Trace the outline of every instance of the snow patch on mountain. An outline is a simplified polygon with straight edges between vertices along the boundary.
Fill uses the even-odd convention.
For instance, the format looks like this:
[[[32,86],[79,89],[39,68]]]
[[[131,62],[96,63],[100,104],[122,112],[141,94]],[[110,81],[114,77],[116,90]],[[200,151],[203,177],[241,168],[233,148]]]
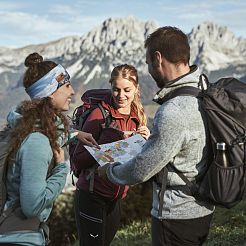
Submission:
[[[227,27],[221,27],[214,23],[210,22],[205,22],[192,29],[192,30],[189,36],[191,48],[191,60],[199,65],[203,69],[208,73],[217,70],[224,69],[231,65],[231,64],[236,66],[242,64],[246,64],[245,60],[246,56],[246,39],[241,38],[237,38]]]
[[[0,47],[0,102],[2,106],[0,110],[1,115],[5,115],[8,110],[10,105],[14,104],[26,97],[24,90],[18,90],[22,86],[20,78],[25,69],[24,65],[24,61],[27,55],[34,52],[38,52],[48,60],[53,60],[65,66],[71,75],[73,84],[76,89],[82,90],[93,88],[103,88],[108,85],[109,76],[114,66],[126,63],[133,65],[138,69],[142,91],[144,101],[150,102],[155,90],[155,84],[150,77],[145,62],[145,53],[144,42],[148,35],[158,28],[158,23],[151,21],[143,22],[132,16],[124,18],[110,18],[106,20],[100,25],[89,32],[81,36],[70,36],[48,43],[36,45],[31,45],[15,49]],[[246,80],[246,39],[237,37],[226,27],[220,26],[211,22],[205,22],[195,27],[194,27],[188,35],[191,49],[191,56],[190,63],[199,65],[202,71],[206,73],[211,79],[215,80],[222,76],[232,76]]]
[[[88,75],[87,78],[83,83],[85,85],[87,85],[89,81],[95,77],[96,75],[99,76],[101,72],[101,67],[98,65],[96,65]]]

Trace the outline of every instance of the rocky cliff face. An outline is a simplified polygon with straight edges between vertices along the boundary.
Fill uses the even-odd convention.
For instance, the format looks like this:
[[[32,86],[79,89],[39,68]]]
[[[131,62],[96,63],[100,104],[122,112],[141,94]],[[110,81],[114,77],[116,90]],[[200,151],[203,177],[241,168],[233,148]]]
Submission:
[[[23,63],[26,56],[33,52],[37,52],[44,56],[44,58],[53,60],[64,65],[72,76],[73,84],[77,92],[74,103],[74,105],[79,104],[79,97],[84,90],[90,88],[96,88],[109,87],[108,82],[110,73],[114,66],[119,64],[126,63],[134,65],[138,70],[140,77],[143,98],[145,103],[150,102],[153,95],[156,90],[156,86],[152,79],[148,74],[145,60],[144,39],[159,26],[153,21],[143,22],[133,17],[114,19],[110,18],[106,20],[99,26],[81,37],[77,36],[66,37],[59,40],[44,44],[36,45],[32,45],[16,49],[0,48],[0,101],[1,105],[0,112],[0,118],[3,119],[11,106],[16,104],[21,100],[27,97],[21,85],[21,74],[23,74],[24,68]],[[189,39],[191,47],[191,63],[195,63],[199,65],[205,73],[207,73],[212,80],[222,76],[234,76],[245,80],[246,72],[246,39],[238,38],[226,27],[222,27],[213,23],[205,22],[193,28],[189,34]]]
[[[208,74],[212,80],[214,80],[222,76],[234,76],[238,78],[243,78],[246,73],[246,64],[245,60],[246,56],[246,39],[241,38],[237,38],[227,27],[222,27],[210,22],[206,22],[199,25],[193,29],[189,35],[190,42],[191,48],[191,62],[198,64],[202,68],[204,72]]]

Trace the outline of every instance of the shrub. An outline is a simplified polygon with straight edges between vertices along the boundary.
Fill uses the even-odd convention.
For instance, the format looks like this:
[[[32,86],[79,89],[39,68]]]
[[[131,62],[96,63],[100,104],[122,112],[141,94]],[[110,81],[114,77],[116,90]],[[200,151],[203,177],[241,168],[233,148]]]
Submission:
[[[139,184],[133,187],[130,187],[128,194],[126,198],[122,200],[122,204],[121,221],[123,225],[129,224],[130,223],[135,220],[145,220],[150,216],[150,212],[152,199],[152,191],[151,182],[149,181],[142,184]]]
[[[74,213],[74,192],[70,192],[62,193],[58,198],[55,203],[50,217],[48,222],[50,229],[50,237],[52,246],[65,246],[72,245],[77,239],[77,235],[75,218]],[[128,224],[134,220],[145,220],[150,213],[151,199],[151,187],[149,183],[140,184],[134,187],[131,187],[126,198],[122,202],[122,214],[121,218],[122,222],[122,226]]]
[[[73,242],[77,239],[76,232],[76,225],[74,213],[74,193],[70,191],[71,192],[62,193],[58,198],[55,203],[50,217],[48,221],[48,223],[50,230],[50,236],[51,244],[49,245],[56,246],[65,246],[72,245]]]

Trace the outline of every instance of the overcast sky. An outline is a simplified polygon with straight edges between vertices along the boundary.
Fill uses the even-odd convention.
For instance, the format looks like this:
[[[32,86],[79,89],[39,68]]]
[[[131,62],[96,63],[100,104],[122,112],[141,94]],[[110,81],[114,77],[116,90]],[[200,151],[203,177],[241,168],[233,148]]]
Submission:
[[[110,17],[125,17],[130,15],[135,16],[142,21],[152,20],[156,21],[160,26],[167,25],[177,26],[188,34],[192,28],[205,21],[212,21],[220,25],[226,26],[238,36],[246,37],[246,0],[206,0],[202,1],[196,0],[188,0],[184,1],[180,0],[58,0],[44,0],[40,1],[32,0],[0,0],[0,46],[9,47],[20,47],[32,44],[46,43],[70,35],[81,35],[89,31],[93,28],[99,25],[106,19]]]

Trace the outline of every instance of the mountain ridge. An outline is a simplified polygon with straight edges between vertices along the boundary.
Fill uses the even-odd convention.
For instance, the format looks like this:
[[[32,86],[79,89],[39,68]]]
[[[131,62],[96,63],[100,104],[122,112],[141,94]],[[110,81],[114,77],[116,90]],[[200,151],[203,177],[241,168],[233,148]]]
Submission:
[[[11,106],[17,104],[20,100],[27,99],[22,85],[21,76],[25,69],[23,64],[26,56],[31,53],[37,52],[44,56],[45,59],[50,59],[62,64],[68,71],[71,75],[74,88],[77,93],[73,102],[75,106],[79,104],[80,96],[84,90],[92,88],[100,88],[109,87],[108,80],[113,67],[118,64],[127,63],[134,65],[138,69],[140,80],[143,100],[145,104],[149,103],[157,88],[148,73],[145,61],[145,54],[144,41],[149,34],[159,27],[154,21],[143,22],[132,16],[125,18],[110,18],[106,20],[100,25],[94,28],[89,32],[81,36],[68,36],[45,44],[33,45],[13,49],[9,48],[0,48],[0,101],[3,106],[0,110],[2,120]],[[222,76],[233,76],[241,79],[245,81],[246,71],[246,39],[237,37],[226,27],[220,26],[211,22],[205,22],[194,27],[188,35],[189,41],[191,48],[191,64],[196,63],[209,77],[213,81]]]

